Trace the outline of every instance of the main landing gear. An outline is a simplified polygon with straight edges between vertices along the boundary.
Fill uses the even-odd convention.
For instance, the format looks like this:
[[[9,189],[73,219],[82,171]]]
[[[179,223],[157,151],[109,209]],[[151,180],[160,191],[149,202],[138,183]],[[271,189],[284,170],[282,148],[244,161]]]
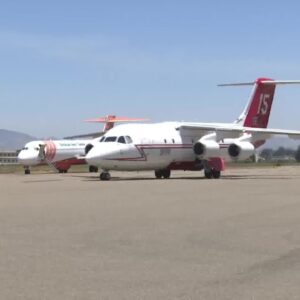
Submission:
[[[104,172],[100,173],[100,180],[103,181],[109,181],[111,178],[111,176],[109,172]]]
[[[210,179],[214,178],[215,179],[219,179],[221,175],[221,171],[211,168],[212,169],[205,169],[204,172],[205,178]]]
[[[155,173],[155,177],[158,179],[164,178],[166,179],[170,178],[171,172],[169,169],[165,169],[161,170],[156,170]]]
[[[92,173],[97,173],[98,171],[98,167],[92,165],[90,166],[89,167],[89,172]]]

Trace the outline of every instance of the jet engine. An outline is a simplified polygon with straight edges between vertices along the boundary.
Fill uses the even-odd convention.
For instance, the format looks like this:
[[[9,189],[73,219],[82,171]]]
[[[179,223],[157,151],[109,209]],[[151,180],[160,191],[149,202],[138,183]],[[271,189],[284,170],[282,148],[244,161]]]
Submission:
[[[253,144],[249,142],[236,142],[231,144],[230,144],[228,148],[228,153],[230,157],[234,160],[244,160],[248,158],[252,155],[255,154],[255,148]]]
[[[194,144],[193,148],[194,152],[198,158],[202,159],[204,158],[215,157],[220,156],[220,145],[216,142],[212,140],[202,140],[200,139]]]

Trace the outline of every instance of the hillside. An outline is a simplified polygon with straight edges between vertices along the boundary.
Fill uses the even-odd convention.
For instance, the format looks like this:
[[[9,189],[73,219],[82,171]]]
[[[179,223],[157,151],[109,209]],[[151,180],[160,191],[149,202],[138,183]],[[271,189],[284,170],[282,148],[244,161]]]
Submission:
[[[32,140],[36,140],[36,138],[27,134],[22,133],[14,131],[2,129],[0,129],[0,150],[15,150],[20,149],[28,142]]]

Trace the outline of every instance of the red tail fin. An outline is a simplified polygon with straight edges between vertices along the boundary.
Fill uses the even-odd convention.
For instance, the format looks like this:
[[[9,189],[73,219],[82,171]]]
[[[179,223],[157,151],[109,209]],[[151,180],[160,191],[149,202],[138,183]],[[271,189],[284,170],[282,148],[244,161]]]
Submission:
[[[248,127],[263,128],[267,127],[271,110],[274,96],[275,92],[276,84],[272,84],[268,83],[268,84],[262,83],[265,81],[273,81],[272,79],[266,78],[260,78],[256,80],[252,96],[244,114],[245,117],[243,126]]]
[[[267,127],[271,110],[275,92],[276,85],[296,84],[300,84],[300,80],[275,80],[267,78],[258,78],[255,82],[239,83],[220,84],[219,86],[245,86],[254,85],[253,91],[251,95],[250,99],[246,107],[242,113],[239,117],[234,123],[245,127],[263,128]]]

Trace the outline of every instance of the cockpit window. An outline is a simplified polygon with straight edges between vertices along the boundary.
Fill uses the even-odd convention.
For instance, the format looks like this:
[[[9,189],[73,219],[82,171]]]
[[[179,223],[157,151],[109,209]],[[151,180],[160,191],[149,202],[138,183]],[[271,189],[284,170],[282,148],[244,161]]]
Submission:
[[[117,137],[113,136],[115,137],[106,137],[105,142],[115,142],[117,139]]]
[[[125,139],[127,144],[131,144],[133,142],[130,136],[125,136]]]
[[[130,136],[124,136],[126,137],[122,136],[118,137],[114,136],[108,136],[110,137],[103,136],[100,140],[99,142],[114,142],[118,141],[116,142],[126,144],[131,144],[132,142],[132,140]]]
[[[25,147],[21,150],[28,150],[28,147]]]
[[[121,143],[126,144],[126,142],[124,136],[120,136],[118,139],[118,143]]]

